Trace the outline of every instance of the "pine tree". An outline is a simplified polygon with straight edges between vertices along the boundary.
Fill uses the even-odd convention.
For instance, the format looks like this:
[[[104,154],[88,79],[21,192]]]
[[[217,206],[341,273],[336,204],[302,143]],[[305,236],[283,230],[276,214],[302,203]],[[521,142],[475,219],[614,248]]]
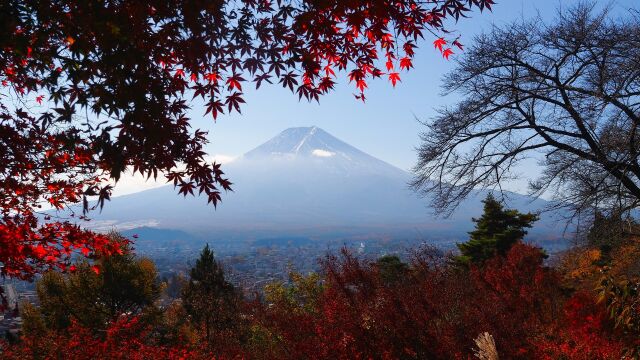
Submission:
[[[456,257],[455,261],[460,264],[465,265],[472,263],[480,264],[496,255],[503,256],[517,241],[522,240],[527,233],[526,228],[531,228],[533,223],[538,220],[538,215],[530,213],[523,214],[516,210],[512,209],[504,209],[502,203],[495,199],[490,193],[483,202],[484,206],[484,211],[482,215],[479,219],[472,219],[476,224],[475,230],[469,233],[470,237],[468,241],[457,245],[462,255]]]
[[[222,266],[215,260],[213,252],[207,244],[202,251],[198,260],[190,272],[190,278],[182,293],[183,306],[194,324],[204,329],[206,340],[211,347],[216,336],[225,331],[233,330],[237,323],[238,316],[237,305],[238,295],[233,285],[226,280]]]

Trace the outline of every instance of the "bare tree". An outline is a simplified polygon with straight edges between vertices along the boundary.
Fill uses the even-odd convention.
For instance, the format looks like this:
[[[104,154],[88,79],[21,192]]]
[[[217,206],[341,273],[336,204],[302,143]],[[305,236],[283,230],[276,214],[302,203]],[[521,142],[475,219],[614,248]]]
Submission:
[[[548,25],[539,18],[494,28],[490,33],[476,37],[474,46],[466,51],[455,69],[445,77],[444,94],[461,93],[464,97],[455,106],[441,109],[436,117],[425,124],[427,129],[422,135],[423,144],[418,150],[419,160],[415,168],[414,188],[426,195],[433,196],[433,206],[442,213],[452,210],[476,188],[501,188],[501,184],[517,175],[517,164],[528,157],[538,159],[543,169],[538,178],[530,180],[530,188],[533,195],[551,194],[559,205],[571,207],[573,215],[589,209],[634,209],[640,201],[639,129],[640,121],[640,25],[638,12],[630,11],[620,18],[613,18],[608,10],[596,11],[593,3],[582,3],[567,10],[560,10],[554,22]]]

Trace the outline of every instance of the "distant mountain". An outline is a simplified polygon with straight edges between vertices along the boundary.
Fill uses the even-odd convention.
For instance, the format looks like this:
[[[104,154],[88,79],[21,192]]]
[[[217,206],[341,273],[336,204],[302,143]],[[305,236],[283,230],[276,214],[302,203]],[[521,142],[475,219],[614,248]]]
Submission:
[[[376,176],[406,176],[406,172],[367,154],[348,144],[336,138],[320,128],[314,127],[289,128],[270,140],[245,154],[241,159],[244,163],[253,163],[276,162],[290,169],[295,167],[309,171],[328,171],[337,177],[344,177],[369,174]]]
[[[450,219],[435,218],[427,207],[427,201],[419,198],[406,186],[411,177],[409,173],[371,156],[336,138],[318,127],[289,128],[223,168],[233,183],[233,192],[224,194],[223,201],[216,210],[202,198],[183,198],[170,186],[114,198],[100,214],[94,214],[94,227],[105,226],[128,229],[133,227],[146,226],[178,230],[211,239],[253,239],[286,236],[316,237],[324,236],[404,238],[413,237],[446,239],[463,237],[473,226],[470,218],[481,213],[481,201],[487,193],[480,191],[463,203]],[[532,200],[524,195],[510,194],[508,205],[524,211],[541,210],[547,203],[542,200]],[[561,232],[561,227],[546,214],[531,234],[540,237],[554,237]]]

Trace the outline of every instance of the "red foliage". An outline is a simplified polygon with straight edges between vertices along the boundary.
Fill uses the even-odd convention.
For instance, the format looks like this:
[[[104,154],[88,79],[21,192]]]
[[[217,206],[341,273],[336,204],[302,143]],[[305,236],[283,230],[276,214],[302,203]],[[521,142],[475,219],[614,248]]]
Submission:
[[[620,354],[621,345],[610,341],[598,332],[595,321],[580,311],[590,312],[591,302],[577,303],[570,301],[564,308],[557,273],[542,265],[543,255],[539,249],[523,244],[516,244],[505,257],[492,258],[483,268],[474,268],[469,272],[452,268],[418,258],[404,280],[389,284],[382,282],[375,265],[356,259],[346,251],[341,258],[330,258],[325,262],[326,275],[325,290],[319,301],[317,312],[292,312],[275,304],[266,310],[262,323],[283,338],[287,352],[273,357],[350,359],[355,358],[405,358],[464,359],[472,357],[475,337],[486,331],[494,337],[500,358],[526,359],[555,354],[590,354],[596,358],[608,358],[613,354]],[[558,330],[567,340],[558,344],[549,340],[559,337]],[[572,344],[574,353],[559,351],[568,344]]]
[[[2,270],[2,276],[8,276],[21,279],[30,280],[36,272],[48,269],[54,269],[62,271],[72,270],[69,264],[71,256],[77,249],[86,257],[97,258],[102,253],[112,254],[120,251],[121,243],[113,241],[106,236],[80,229],[77,225],[66,222],[62,223],[49,223],[33,229],[27,224],[22,224],[7,220],[4,224],[0,223],[0,261],[3,265]]]
[[[35,210],[42,207],[42,202],[47,202],[54,207],[60,209],[66,204],[80,201],[84,194],[93,194],[102,179],[86,171],[91,161],[91,145],[84,141],[77,141],[72,135],[60,132],[52,133],[45,131],[35,118],[23,111],[15,111],[15,117],[10,116],[4,104],[0,104],[0,156],[4,161],[0,162],[0,245],[0,275],[29,280],[35,272],[51,268],[66,271],[71,254],[80,251],[86,256],[92,257],[119,251],[121,244],[111,242],[107,237],[90,233],[69,222],[62,221],[40,224]]]
[[[477,294],[475,300],[479,308],[478,319],[494,338],[500,353],[513,357],[530,357],[534,349],[531,345],[531,340],[552,323],[560,312],[562,299],[560,294],[559,277],[552,269],[543,266],[544,255],[540,249],[517,242],[504,257],[497,256],[487,261],[482,268],[472,268],[470,272],[471,280]]]
[[[185,347],[163,345],[153,340],[150,336],[149,329],[139,323],[137,318],[123,318],[110,325],[103,337],[96,336],[93,330],[85,328],[75,323],[65,332],[58,332],[50,331],[45,336],[37,335],[22,337],[20,345],[8,346],[2,350],[2,359],[26,359],[30,358],[87,360],[94,359],[125,359],[138,360],[147,359],[170,360],[197,359],[213,359],[213,355],[199,349],[189,349]]]
[[[207,350],[205,344],[175,339],[169,343],[162,340],[163,330],[153,329],[133,319],[123,318],[109,327],[104,335],[75,324],[65,331],[27,336],[19,344],[5,348],[4,359],[19,359],[32,357],[82,359],[98,358],[163,359],[211,359],[213,348],[217,358],[310,359],[472,359],[475,346],[474,339],[486,331],[493,336],[500,359],[621,359],[624,346],[622,338],[612,330],[603,305],[596,303],[593,294],[585,291],[576,293],[567,299],[561,294],[558,276],[554,270],[543,266],[543,254],[538,248],[518,243],[505,255],[488,260],[482,268],[463,269],[451,266],[425,253],[418,254],[409,268],[402,268],[400,276],[392,276],[382,271],[393,271],[355,257],[345,250],[340,257],[329,257],[324,261],[325,278],[320,291],[297,292],[293,297],[275,298],[274,303],[266,304],[257,301],[242,308],[244,325],[215,339],[215,346]]]
[[[623,358],[624,342],[614,336],[604,304],[598,304],[593,294],[585,290],[575,293],[565,304],[562,316],[559,320],[560,327],[553,333],[537,343],[538,347],[536,358],[545,359],[574,359],[578,360],[619,359]]]

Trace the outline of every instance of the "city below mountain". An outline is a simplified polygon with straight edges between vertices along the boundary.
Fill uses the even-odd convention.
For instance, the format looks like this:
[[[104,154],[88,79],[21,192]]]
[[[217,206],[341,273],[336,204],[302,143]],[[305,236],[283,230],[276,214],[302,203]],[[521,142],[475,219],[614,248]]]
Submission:
[[[487,195],[487,191],[479,191],[466,201],[448,218],[436,217],[428,207],[428,200],[420,198],[408,187],[411,174],[369,155],[334,137],[318,127],[288,128],[270,140],[223,167],[233,184],[234,191],[224,194],[222,203],[215,209],[200,197],[182,197],[171,185],[115,198],[105,206],[101,213],[94,212],[90,227],[101,230],[114,228],[127,233],[153,233],[155,238],[197,238],[209,241],[224,240],[256,240],[268,238],[299,237],[314,239],[411,239],[434,243],[463,241],[473,226],[471,218],[480,214],[482,209],[481,200]],[[545,242],[545,246],[553,248],[560,246],[563,224],[555,219],[552,212],[544,215],[530,233],[529,239]],[[509,192],[506,205],[524,211],[540,211],[548,204],[544,201]]]

